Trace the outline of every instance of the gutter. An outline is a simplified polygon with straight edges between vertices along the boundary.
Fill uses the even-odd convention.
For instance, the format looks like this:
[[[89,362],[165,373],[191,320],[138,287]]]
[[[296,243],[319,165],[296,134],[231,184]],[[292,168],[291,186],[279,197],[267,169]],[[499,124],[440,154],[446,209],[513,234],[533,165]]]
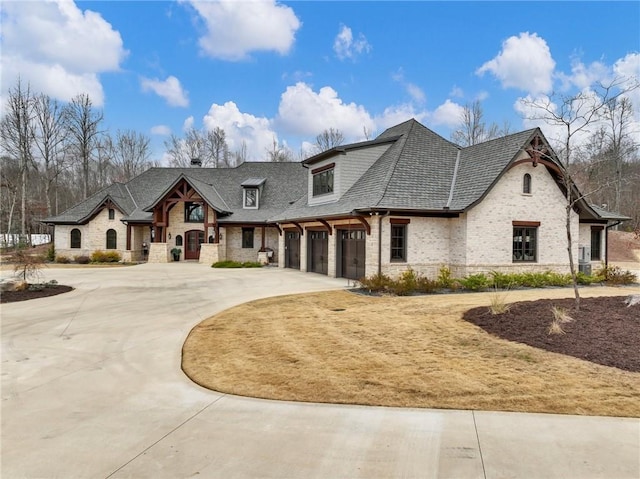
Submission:
[[[614,223],[605,227],[605,243],[606,241],[605,250],[605,271],[608,271],[609,259],[609,229],[614,227],[617,226],[622,223],[622,221],[618,221]]]

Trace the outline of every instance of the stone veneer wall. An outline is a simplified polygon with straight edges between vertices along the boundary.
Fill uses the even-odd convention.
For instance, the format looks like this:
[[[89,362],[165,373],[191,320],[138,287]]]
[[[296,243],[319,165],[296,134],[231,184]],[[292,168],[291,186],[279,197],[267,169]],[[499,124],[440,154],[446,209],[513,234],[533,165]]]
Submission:
[[[150,245],[148,261],[150,263],[166,263],[171,261],[171,257],[170,252],[171,246],[167,243],[151,243]]]

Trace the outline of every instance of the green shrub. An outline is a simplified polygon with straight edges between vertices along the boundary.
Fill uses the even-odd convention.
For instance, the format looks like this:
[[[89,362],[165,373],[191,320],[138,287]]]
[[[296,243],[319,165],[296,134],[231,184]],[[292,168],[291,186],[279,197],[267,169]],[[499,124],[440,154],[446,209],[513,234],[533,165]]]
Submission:
[[[586,274],[582,272],[578,272],[576,276],[577,276],[577,280],[578,284],[585,285],[590,285],[595,283],[599,283],[603,281],[603,278],[593,275],[586,275]]]
[[[229,260],[224,261],[220,261],[213,264],[212,265],[213,268],[258,268],[264,266],[258,262],[240,262]]]
[[[68,256],[61,255],[57,255],[55,258],[55,262],[61,264],[67,264],[71,262],[70,258],[66,257]]]
[[[108,251],[106,252],[98,250],[92,253],[90,258],[92,263],[113,263],[121,261],[121,256],[118,252],[114,251]]]
[[[88,256],[84,255],[74,256],[74,262],[78,264],[89,264],[91,260],[92,259]]]
[[[490,281],[485,274],[481,273],[468,276],[459,280],[458,281],[463,289],[474,291],[482,291],[487,289],[490,285]]]
[[[438,289],[438,284],[436,280],[431,280],[424,276],[419,276],[416,281],[416,291],[420,293],[432,293]]]
[[[442,265],[439,270],[437,279],[437,283],[440,288],[451,289],[455,287],[455,281],[452,277],[450,268],[445,265]]]
[[[390,284],[390,291],[395,294],[399,296],[403,296],[412,294],[416,292],[418,280],[418,276],[413,269],[409,268],[402,273],[398,279]]]
[[[490,274],[493,287],[497,289],[508,289],[514,286],[512,276],[514,275],[504,273],[497,271],[491,271]]]
[[[53,243],[50,243],[52,244],[48,247],[46,257],[47,261],[52,262],[56,261],[55,247]]]

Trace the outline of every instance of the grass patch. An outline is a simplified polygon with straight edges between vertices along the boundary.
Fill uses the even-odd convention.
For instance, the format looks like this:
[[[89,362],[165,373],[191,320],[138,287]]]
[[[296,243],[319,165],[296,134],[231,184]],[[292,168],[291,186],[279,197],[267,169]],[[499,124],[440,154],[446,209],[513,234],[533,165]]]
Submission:
[[[213,264],[212,265],[213,268],[260,268],[264,265],[258,262],[240,262],[228,260],[220,261]]]
[[[191,332],[183,348],[183,369],[196,383],[221,392],[268,399],[408,407],[423,407],[640,417],[640,374],[598,365],[574,358],[499,339],[461,319],[464,311],[474,307],[490,305],[492,293],[398,297],[371,297],[341,291],[265,299],[230,309],[197,325]],[[513,291],[509,292],[511,301],[566,297],[572,294],[567,289]],[[611,288],[599,288],[582,294],[589,296],[626,295],[630,292]]]

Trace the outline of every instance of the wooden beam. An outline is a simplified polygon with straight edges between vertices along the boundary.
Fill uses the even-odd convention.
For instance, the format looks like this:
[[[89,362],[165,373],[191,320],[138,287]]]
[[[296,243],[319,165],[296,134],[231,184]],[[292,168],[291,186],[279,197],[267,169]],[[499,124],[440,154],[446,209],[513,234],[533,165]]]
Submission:
[[[317,221],[319,222],[327,228],[329,236],[330,235],[332,235],[333,231],[331,226],[330,225],[326,220],[318,218]]]
[[[131,250],[131,231],[132,233],[131,225],[129,224],[127,224],[126,235],[126,250],[129,251]]]
[[[291,223],[297,228],[300,233],[301,236],[305,235],[304,234],[304,230],[300,224],[292,221]]]
[[[365,228],[367,235],[370,235],[371,233],[371,229],[370,225],[364,217],[360,216],[355,216],[354,218],[362,223],[362,224]]]

